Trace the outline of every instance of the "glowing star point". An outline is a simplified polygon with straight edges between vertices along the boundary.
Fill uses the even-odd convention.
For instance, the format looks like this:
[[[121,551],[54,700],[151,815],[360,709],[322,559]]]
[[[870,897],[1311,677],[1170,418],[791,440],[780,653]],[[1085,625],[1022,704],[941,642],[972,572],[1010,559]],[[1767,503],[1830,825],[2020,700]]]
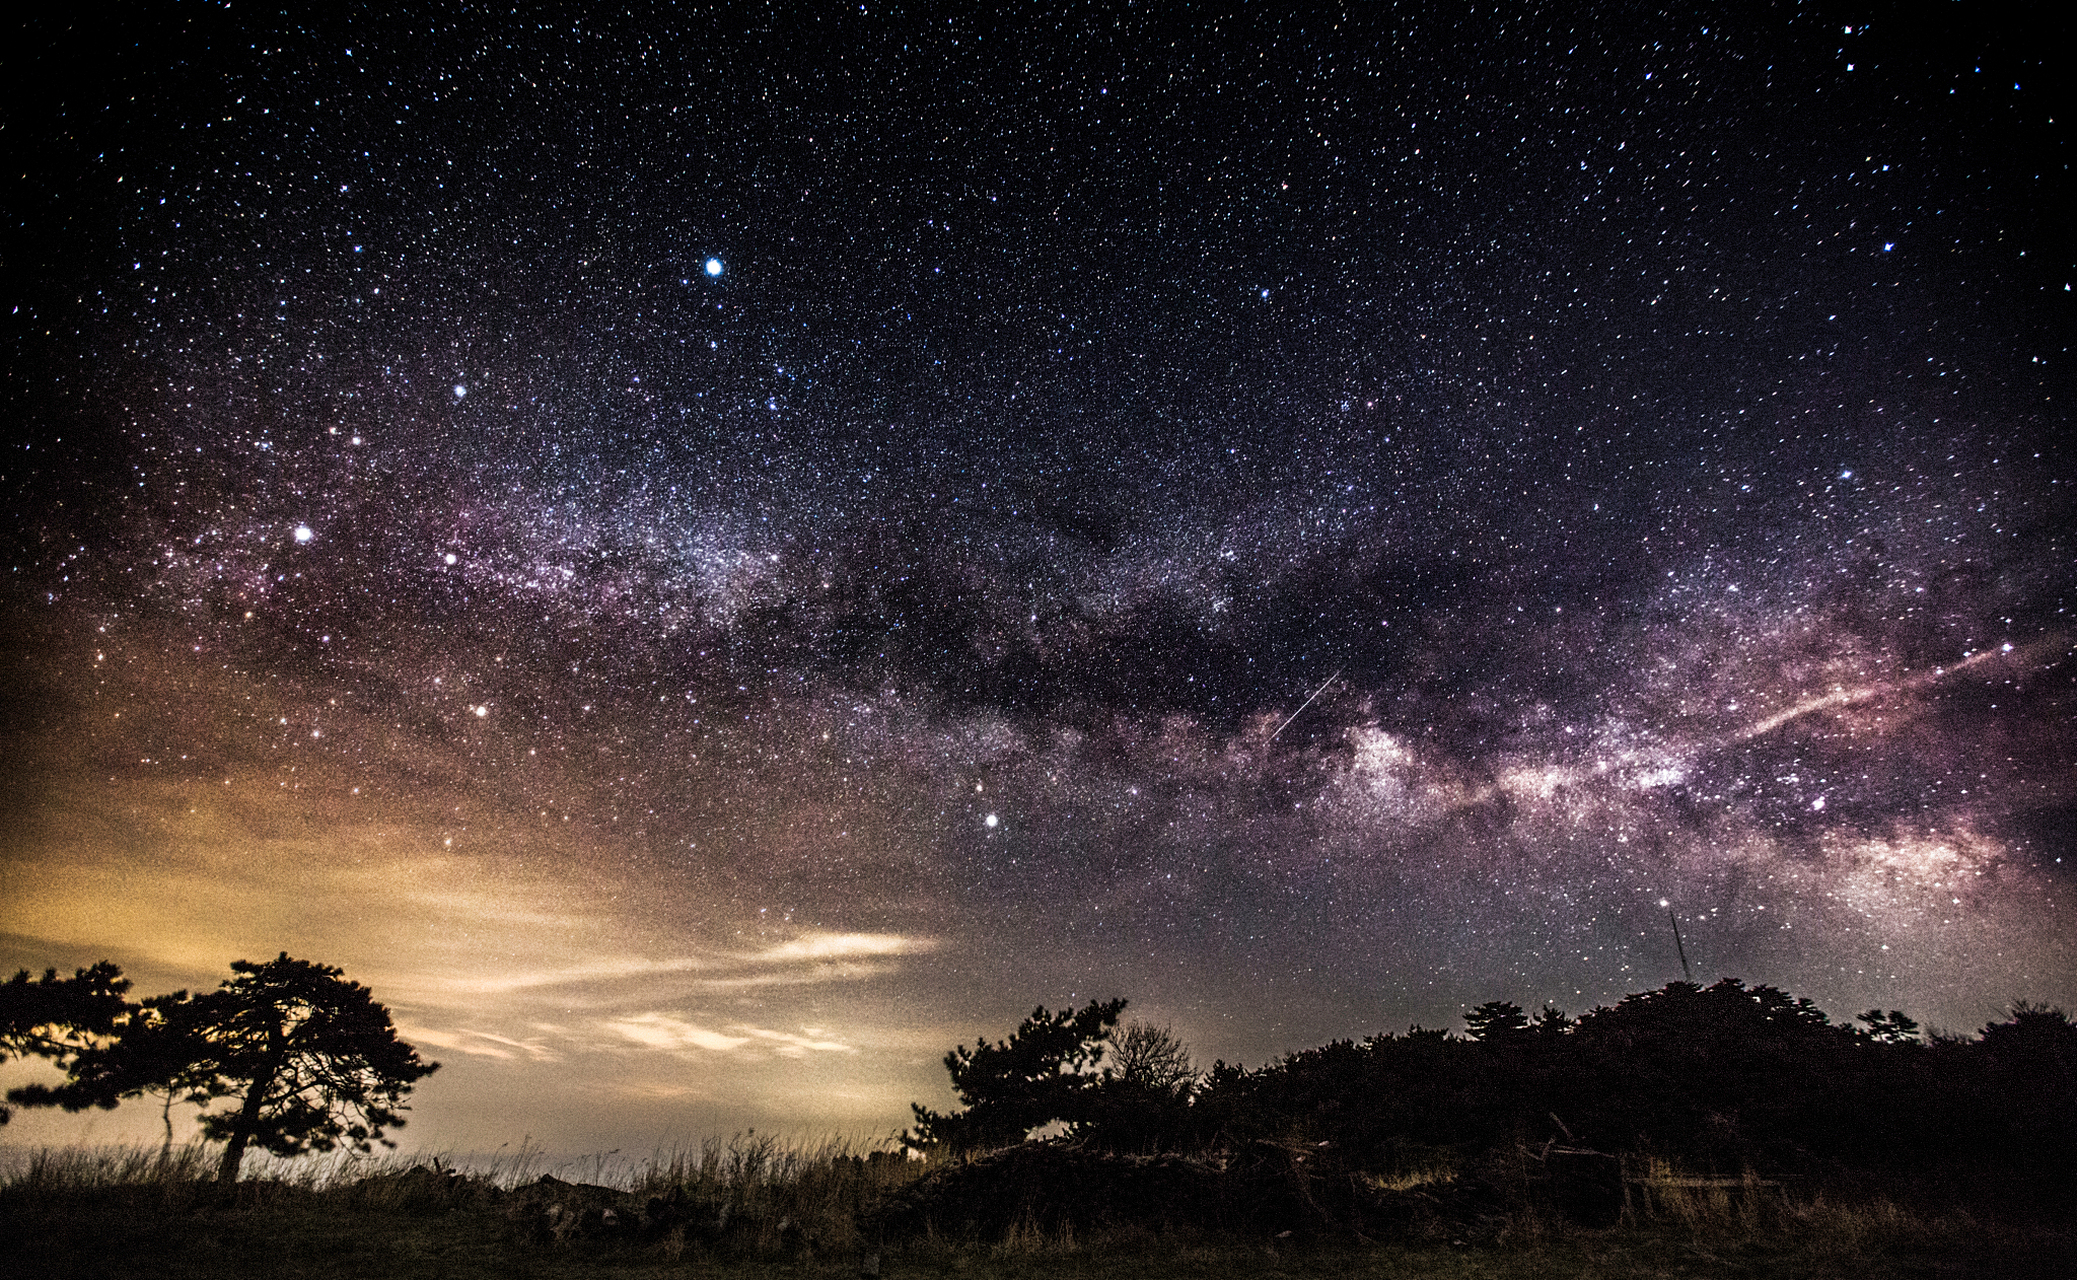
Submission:
[[[709,277],[718,277],[723,274],[724,266],[720,259],[711,257],[704,263],[704,270]]]
[[[314,532],[308,525],[298,525],[293,534],[294,540],[298,543],[308,543],[314,539]]]
[[[983,820],[984,824],[987,828],[994,829],[999,825],[999,818],[997,814],[993,813],[988,813]]]
[[[453,393],[457,399],[464,398],[467,394],[467,387],[463,384],[456,384],[453,389]]]

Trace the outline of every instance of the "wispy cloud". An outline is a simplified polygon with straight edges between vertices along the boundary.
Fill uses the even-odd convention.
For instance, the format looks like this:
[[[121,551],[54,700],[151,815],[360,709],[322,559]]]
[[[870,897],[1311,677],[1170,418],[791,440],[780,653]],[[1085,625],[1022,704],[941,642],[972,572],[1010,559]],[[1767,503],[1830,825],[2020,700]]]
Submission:
[[[748,1036],[730,1036],[660,1012],[606,1021],[604,1027],[638,1044],[657,1049],[674,1050],[693,1048],[724,1052],[736,1049],[752,1041]]]
[[[860,979],[887,972],[890,966],[860,961],[929,952],[936,948],[936,939],[897,934],[811,932],[750,952],[716,951],[656,958],[629,955],[600,956],[560,965],[446,975],[441,984],[449,995],[488,995],[557,986],[599,984],[681,974],[697,974],[697,986],[716,988],[799,984]]]
[[[897,934],[809,932],[789,941],[772,946],[744,957],[750,963],[773,963],[834,960],[857,957],[913,954],[934,950],[935,940]]]
[[[721,990],[781,986],[801,986],[840,981],[852,981],[895,972],[896,965],[865,963],[847,961],[739,974],[732,976],[701,977],[693,980],[691,986],[701,990]]]
[[[746,1026],[736,1028],[749,1036],[779,1045],[773,1052],[790,1057],[800,1057],[812,1052],[828,1052],[857,1053],[857,1049],[852,1046],[826,1038],[826,1033],[814,1028],[803,1028],[804,1036],[795,1034]]]
[[[715,962],[694,957],[651,959],[636,957],[603,957],[578,963],[552,967],[448,977],[443,984],[449,992],[490,994],[552,986],[620,980],[697,971],[710,967]]]
[[[524,1041],[487,1032],[468,1029],[444,1030],[415,1025],[398,1025],[399,1035],[412,1044],[429,1045],[442,1050],[474,1056],[508,1060],[524,1057],[533,1061],[557,1061],[561,1056],[538,1040]]]
[[[853,1046],[832,1038],[824,1028],[802,1028],[800,1034],[735,1023],[722,1030],[705,1027],[671,1014],[652,1012],[603,1022],[604,1029],[644,1047],[669,1051],[695,1049],[725,1053],[749,1047],[764,1047],[776,1055],[796,1058],[819,1052],[854,1054],[859,1051]]]

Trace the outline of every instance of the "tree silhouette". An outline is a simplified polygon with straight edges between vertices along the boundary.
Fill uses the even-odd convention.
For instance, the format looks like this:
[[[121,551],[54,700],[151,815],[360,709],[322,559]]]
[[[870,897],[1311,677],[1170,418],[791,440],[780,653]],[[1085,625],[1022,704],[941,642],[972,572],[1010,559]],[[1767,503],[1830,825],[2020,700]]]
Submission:
[[[2011,1006],[2009,1020],[1988,1024],[1981,1030],[1981,1043],[1992,1057],[2010,1065],[2023,1066],[2039,1073],[2045,1083],[2054,1083],[2066,1091],[2077,1091],[2077,1026],[2062,1008],[2020,1000]]]
[[[1112,1030],[1127,1002],[1121,998],[1051,1013],[1040,1005],[1004,1043],[978,1040],[972,1048],[956,1047],[943,1059],[964,1111],[942,1114],[912,1103],[917,1128],[903,1137],[904,1145],[919,1151],[946,1149],[958,1151],[1003,1146],[1022,1141],[1031,1130],[1055,1120],[1080,1121],[1103,1078],[1095,1073]]]
[[[1191,1106],[1200,1077],[1186,1044],[1169,1028],[1135,1021],[1113,1036],[1101,1080],[1083,1106],[1073,1135],[1078,1141],[1113,1150],[1142,1152],[1191,1145]]]
[[[1530,1025],[1527,1015],[1519,1005],[1506,1001],[1491,1001],[1478,1006],[1466,1014],[1467,1037],[1474,1042],[1499,1044],[1509,1042],[1527,1034]]]
[[[1886,1014],[1878,1008],[1857,1015],[1855,1020],[1866,1025],[1863,1029],[1855,1029],[1857,1034],[1875,1043],[1886,1044],[1914,1044],[1918,1042],[1919,1023],[1899,1010],[1890,1010]]]
[[[60,980],[55,969],[47,969],[41,979],[32,981],[25,969],[0,986],[0,1062],[28,1056],[42,1057],[69,1071],[83,1053],[89,1053],[114,1036],[123,1019],[135,1008],[123,998],[130,985],[118,966],[103,960],[90,968],[76,969],[74,977]],[[54,1091],[39,1085],[11,1090],[7,1099],[20,1105],[54,1105],[59,1101]],[[10,1109],[0,1105],[0,1125],[11,1119]]]
[[[53,1089],[34,1085],[18,1091],[25,1103],[62,1106],[66,1111],[81,1111],[90,1107],[113,1108],[121,1099],[149,1094],[160,1099],[164,1139],[162,1152],[170,1153],[173,1137],[170,1109],[181,1101],[203,1106],[229,1093],[233,1087],[218,1072],[203,1018],[206,1006],[182,991],[145,999],[122,1018],[114,1041],[80,1052],[73,1061],[67,1082]]]
[[[1222,1062],[1187,1078],[1187,1055],[1164,1029],[1112,1026],[1123,1001],[1053,1014],[1041,1007],[1005,1042],[957,1050],[945,1060],[966,1109],[944,1117],[919,1106],[910,1148],[958,1149],[1013,1144],[1047,1120],[1067,1120],[1077,1144],[1113,1151],[1217,1151],[1232,1169],[1261,1169],[1265,1151],[1303,1153],[1280,1170],[1328,1203],[1350,1176],[1393,1176],[1442,1164],[1469,1169],[1502,1152],[1538,1151],[1540,1170],[1547,1140],[1606,1153],[1638,1150],[1698,1171],[1814,1177],[1842,1170],[1918,1172],[1947,1163],[2077,1185],[2077,1023],[2063,1010],[2022,1001],[1979,1033],[1916,1038],[1917,1021],[1898,1010],[1870,1012],[1838,1025],[1807,998],[1727,978],[1705,987],[1683,980],[1571,1017],[1548,1005],[1532,1018],[1510,1001],[1492,1001],[1468,1015],[1469,1039],[1417,1028],[1293,1052],[1253,1070]]]
[[[213,1067],[201,1020],[202,1008],[183,991],[145,1000],[112,1050],[122,1058],[117,1069],[118,1077],[133,1087],[125,1091],[126,1096],[139,1093],[159,1097],[164,1135],[163,1153],[170,1154],[173,1138],[170,1109],[179,1101],[204,1106],[228,1093],[231,1086]]]
[[[219,1181],[235,1182],[246,1149],[254,1145],[280,1156],[333,1150],[342,1143],[364,1153],[373,1143],[394,1146],[383,1137],[384,1127],[402,1127],[403,1097],[439,1064],[421,1061],[413,1047],[397,1039],[387,1010],[360,984],[344,981],[339,968],[290,958],[285,952],[269,963],[233,962],[234,975],[217,990],[180,1005],[167,1046],[188,1045],[201,1057],[190,1065],[215,1081],[189,1094],[195,1101],[235,1098],[233,1107],[201,1116],[203,1135],[227,1144],[218,1169]]]
[[[1187,1045],[1167,1026],[1156,1027],[1136,1020],[1128,1025],[1122,1035],[1115,1037],[1111,1048],[1111,1064],[1105,1072],[1116,1079],[1162,1095],[1187,1097],[1198,1076]]]
[[[1590,1143],[1623,1145],[1651,1135],[1734,1169],[1740,1161],[1779,1158],[1792,1147],[1839,1140],[1851,1125],[1852,1099],[1836,1069],[1855,1039],[1807,999],[1727,977],[1706,988],[1677,981],[1658,991],[1634,994],[1583,1015],[1566,1041],[1575,1058],[1555,1107]]]

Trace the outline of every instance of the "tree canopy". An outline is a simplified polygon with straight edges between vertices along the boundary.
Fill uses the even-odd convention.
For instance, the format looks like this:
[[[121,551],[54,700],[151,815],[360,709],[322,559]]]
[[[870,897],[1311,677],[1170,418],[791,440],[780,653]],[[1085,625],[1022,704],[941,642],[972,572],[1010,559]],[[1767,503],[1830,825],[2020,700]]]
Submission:
[[[403,1100],[416,1082],[439,1067],[420,1060],[414,1048],[398,1039],[388,1013],[361,984],[345,981],[339,968],[290,958],[285,952],[262,965],[240,960],[231,965],[235,976],[195,1002],[194,1027],[207,1048],[209,1065],[233,1105],[200,1117],[204,1136],[227,1143],[219,1168],[219,1180],[235,1181],[244,1152],[253,1144],[281,1157],[332,1150],[342,1144],[361,1152],[378,1142],[389,1146],[383,1130],[403,1125]]]
[[[117,965],[105,961],[77,970],[72,978],[59,978],[55,969],[49,969],[36,981],[24,969],[0,986],[0,1061],[31,1056],[47,1059],[60,1068],[70,1070],[84,1053],[89,1053],[113,1037],[134,1007],[124,997],[131,984]],[[0,1105],[0,1125],[7,1122],[12,1112]]]
[[[1116,1038],[1111,1051],[1112,1064],[1104,1072],[1113,1082],[1157,1096],[1186,1098],[1199,1077],[1187,1045],[1168,1027],[1134,1021]]]
[[[956,1047],[943,1059],[956,1093],[966,1110],[945,1114],[912,1103],[916,1126],[902,1141],[917,1151],[939,1148],[962,1150],[1001,1146],[1020,1141],[1032,1130],[1056,1120],[1079,1122],[1103,1077],[1097,1073],[1107,1042],[1127,1002],[1121,998],[1053,1012],[1039,1005],[1003,1043],[978,1039],[973,1048]]]
[[[204,1105],[225,1095],[231,1086],[218,1073],[202,1016],[206,1007],[182,991],[148,998],[128,1008],[113,1040],[80,1053],[72,1063],[68,1081],[54,1088],[34,1084],[11,1092],[10,1098],[27,1105],[58,1105],[69,1111],[115,1107],[122,1099],[150,1094],[160,1099],[166,1149],[171,1149],[173,1134],[171,1111],[176,1102]]]

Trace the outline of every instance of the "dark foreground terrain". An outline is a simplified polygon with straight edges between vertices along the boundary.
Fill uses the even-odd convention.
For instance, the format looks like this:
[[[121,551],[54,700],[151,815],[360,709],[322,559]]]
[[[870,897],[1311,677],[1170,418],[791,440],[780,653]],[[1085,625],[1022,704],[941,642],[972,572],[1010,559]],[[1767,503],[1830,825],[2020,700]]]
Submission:
[[[1512,1179],[1502,1166],[1341,1191],[1267,1160],[1249,1171],[1173,1159],[1124,1159],[1035,1144],[956,1166],[782,1150],[759,1140],[656,1163],[622,1189],[504,1170],[490,1178],[431,1164],[214,1186],[197,1155],[45,1153],[0,1186],[0,1277],[220,1277],[907,1276],[1843,1277],[2067,1277],[2077,1262],[2067,1206],[2035,1186],[1978,1177],[1964,1183],[1812,1188],[1677,1177],[1662,1167],[1631,1160],[1612,1225],[1583,1226],[1526,1157]]]

